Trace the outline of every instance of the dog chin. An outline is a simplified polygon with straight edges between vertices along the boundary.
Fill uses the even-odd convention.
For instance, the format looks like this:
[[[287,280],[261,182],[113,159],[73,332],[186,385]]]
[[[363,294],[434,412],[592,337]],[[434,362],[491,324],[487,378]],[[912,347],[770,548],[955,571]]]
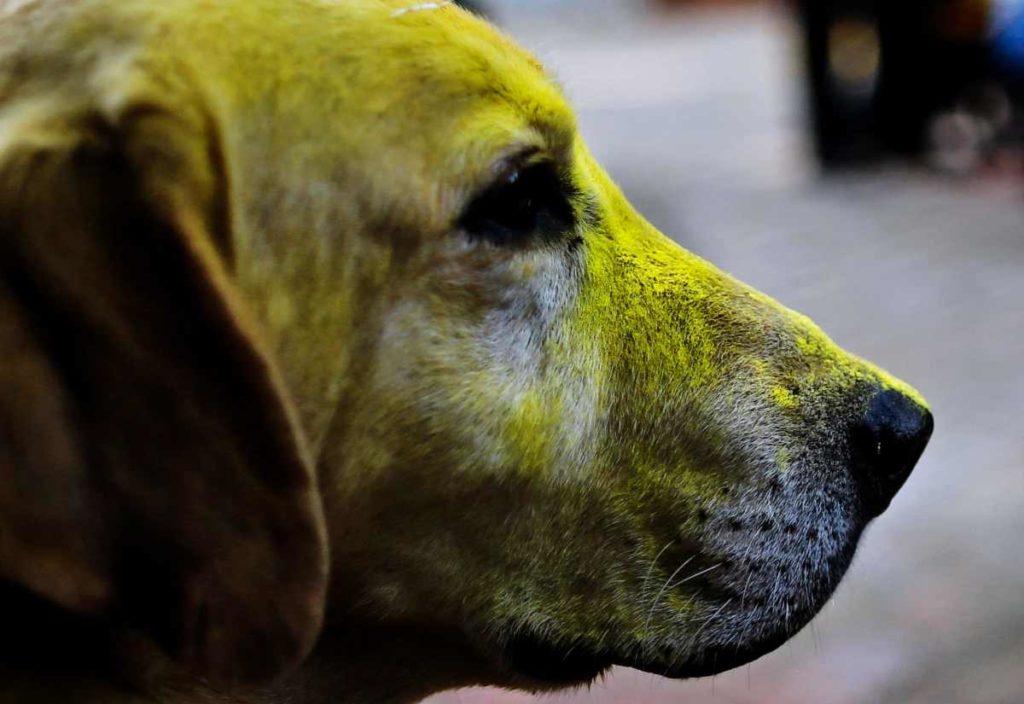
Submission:
[[[580,646],[568,648],[551,644],[538,637],[524,635],[516,638],[506,646],[505,665],[514,672],[516,679],[526,679],[528,689],[545,690],[584,685],[600,677],[613,666],[622,666],[673,679],[683,679],[710,676],[745,665],[771,652],[787,641],[792,634],[783,632],[772,638],[739,647],[710,648],[703,651],[697,659],[673,659],[672,653],[665,653],[663,658],[642,658],[618,656],[613,653],[596,651]]]
[[[549,690],[584,685],[600,677],[613,666],[622,666],[673,679],[688,679],[715,675],[747,664],[775,650],[793,636],[797,629],[779,629],[777,634],[746,644],[704,648],[696,658],[682,658],[673,652],[653,653],[648,657],[625,656],[612,652],[595,650],[582,645],[571,646],[555,645],[537,636],[525,634],[517,636],[506,645],[503,659],[506,667],[513,672],[516,680],[526,680],[528,689]]]
[[[711,676],[740,667],[760,658],[781,646],[793,635],[789,632],[782,632],[770,638],[739,646],[705,648],[698,657],[674,662],[669,660],[670,664],[632,660],[623,660],[615,664],[629,667],[672,679],[684,679]]]

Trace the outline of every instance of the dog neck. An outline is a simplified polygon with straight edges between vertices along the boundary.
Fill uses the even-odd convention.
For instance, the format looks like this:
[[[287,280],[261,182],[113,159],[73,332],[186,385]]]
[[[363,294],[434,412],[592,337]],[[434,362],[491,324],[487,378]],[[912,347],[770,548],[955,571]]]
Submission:
[[[157,651],[130,639],[112,638],[99,625],[74,617],[19,588],[0,582],[0,614],[6,627],[0,637],[0,703],[66,702],[72,704],[259,704],[411,704],[445,689],[475,684],[471,673],[485,671],[485,663],[460,639],[434,629],[419,627],[388,627],[370,623],[346,622],[345,628],[329,627],[306,662],[275,685],[243,693],[224,694],[195,682],[170,665]]]

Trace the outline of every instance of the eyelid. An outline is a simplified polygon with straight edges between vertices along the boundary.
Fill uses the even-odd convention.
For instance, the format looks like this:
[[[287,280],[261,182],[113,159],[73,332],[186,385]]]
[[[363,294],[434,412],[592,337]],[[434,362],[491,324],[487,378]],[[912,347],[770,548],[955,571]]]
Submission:
[[[485,192],[491,188],[504,182],[527,169],[550,160],[549,156],[538,146],[523,148],[509,156],[505,157],[498,161],[493,171],[496,177],[492,182],[485,186],[481,193]]]

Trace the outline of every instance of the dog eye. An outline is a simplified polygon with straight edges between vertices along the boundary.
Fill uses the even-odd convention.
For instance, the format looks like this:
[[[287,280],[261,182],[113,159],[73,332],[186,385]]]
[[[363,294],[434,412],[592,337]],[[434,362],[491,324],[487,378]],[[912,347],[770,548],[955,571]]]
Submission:
[[[472,201],[460,220],[461,228],[472,236],[498,244],[511,244],[522,243],[536,236],[551,237],[563,232],[573,224],[574,215],[564,184],[551,163],[539,163],[509,172],[482,194]]]

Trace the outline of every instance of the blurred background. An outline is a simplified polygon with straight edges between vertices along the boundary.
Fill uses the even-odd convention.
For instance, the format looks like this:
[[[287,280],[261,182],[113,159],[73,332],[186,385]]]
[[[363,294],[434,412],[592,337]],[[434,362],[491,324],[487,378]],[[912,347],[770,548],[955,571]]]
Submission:
[[[488,689],[439,694],[429,704],[625,703],[1018,704],[1024,701],[1024,114],[1024,0],[802,0],[789,3],[626,0],[484,0],[475,3],[549,65],[578,109],[582,132],[596,154],[643,214],[681,244],[816,320],[837,342],[912,382],[932,402],[937,432],[922,461],[887,513],[869,529],[846,580],[818,618],[787,646],[747,667],[709,679],[677,683],[622,669],[585,692],[537,697]]]

